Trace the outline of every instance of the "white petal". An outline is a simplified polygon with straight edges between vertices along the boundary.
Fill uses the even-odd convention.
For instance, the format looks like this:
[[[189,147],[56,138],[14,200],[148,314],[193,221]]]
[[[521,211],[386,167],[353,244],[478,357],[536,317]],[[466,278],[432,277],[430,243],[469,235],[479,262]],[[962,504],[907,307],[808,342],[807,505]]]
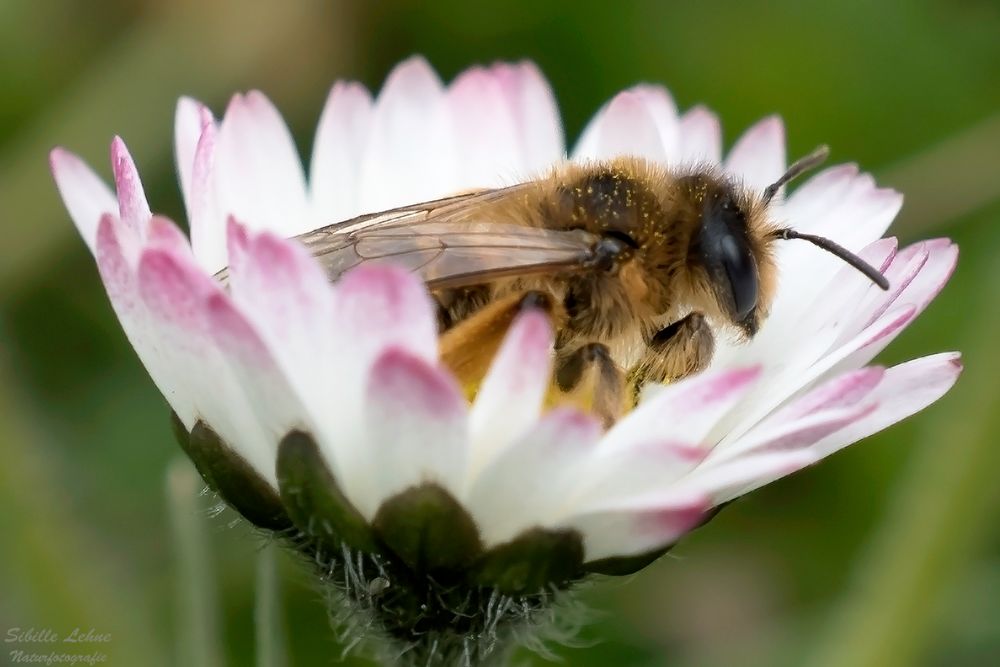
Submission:
[[[326,391],[332,355],[330,331],[336,326],[333,315],[334,295],[324,273],[302,246],[268,232],[253,233],[234,222],[229,227],[230,254],[233,258],[230,280],[233,299],[266,343],[275,353],[281,366],[312,403],[319,401]]]
[[[870,325],[890,308],[920,272],[928,260],[929,254],[922,244],[917,244],[913,247],[906,248],[896,254],[889,266],[883,273],[889,284],[889,289],[885,291],[878,289],[867,289],[862,300],[855,302],[854,312],[844,319],[850,322],[845,325],[842,337],[855,333]]]
[[[856,320],[855,315],[859,305],[875,295],[879,299],[884,293],[857,270],[843,262],[829,268],[836,269],[825,282],[819,282],[823,276],[817,276],[817,285],[811,284],[813,279],[796,281],[790,279],[786,288],[783,284],[771,314],[759,333],[760,344],[765,346],[772,355],[776,349],[788,349],[803,337],[817,331],[831,329],[843,332],[857,333],[861,328],[853,324]],[[895,260],[897,240],[891,237],[873,242],[857,253],[861,259],[885,273]],[[813,294],[812,299],[822,299],[826,308],[819,309],[805,297],[806,293]],[[817,272],[823,272],[817,264]]]
[[[50,154],[50,167],[62,200],[81,236],[91,250],[95,252],[98,225],[104,214],[117,212],[118,205],[114,194],[104,181],[77,156],[61,148],[54,148]]]
[[[921,312],[939,292],[950,277],[957,263],[958,249],[949,239],[933,239],[918,242],[900,250],[884,274],[890,283],[889,291],[869,290],[864,301],[858,305],[854,326],[859,329],[867,325],[896,303],[914,303]]]
[[[150,208],[147,202],[138,172],[133,160],[121,138],[116,136],[113,140],[111,146],[111,158],[117,194],[119,210],[119,216],[123,223],[137,231],[140,238],[144,238],[146,227],[151,216]]]
[[[779,423],[796,419],[824,410],[854,405],[869,395],[884,377],[885,369],[877,366],[859,369],[842,374],[818,386],[786,406],[768,418],[769,422]]]
[[[437,324],[433,308],[423,284],[412,274],[396,267],[364,265],[345,274],[334,288],[333,325],[329,333],[330,363],[322,373],[328,382],[318,398],[322,406],[315,414],[324,432],[330,434],[329,441],[338,443],[325,454],[340,474],[344,491],[352,498],[368,495],[365,476],[355,471],[366,471],[370,454],[362,447],[343,443],[364,443],[366,436],[361,429],[361,418],[365,387],[373,362],[389,349],[397,348],[432,365],[437,361]]]
[[[537,420],[541,412],[542,403],[551,381],[551,354],[553,339],[552,330],[545,316],[540,313],[528,311],[519,316],[509,330],[478,392],[470,415],[471,451],[466,483],[471,483],[485,466],[529,429]]]
[[[460,168],[458,190],[503,186],[518,182],[526,178],[526,160],[522,153],[520,135],[504,88],[491,71],[481,68],[472,68],[462,73],[449,87],[448,96]]]
[[[845,216],[839,215],[839,207],[844,206],[851,198],[850,207],[860,206],[859,196],[867,196],[862,189],[855,188],[859,177],[858,165],[851,163],[831,166],[806,179],[803,183],[794,189],[784,202],[783,212],[788,216],[789,224],[799,231],[831,237],[839,229],[847,230],[852,229],[861,221],[854,220],[844,221]],[[881,236],[882,229],[876,235]]]
[[[255,229],[268,229],[286,237],[310,230],[311,220],[307,215],[305,180],[301,163],[292,138],[280,114],[260,91],[251,91],[245,95],[234,95],[220,125],[214,161],[213,177],[218,205],[222,220],[232,216]],[[220,224],[219,233],[225,233]]]
[[[137,236],[134,230],[126,226],[114,215],[108,213],[103,216],[97,230],[95,254],[100,274],[112,305],[127,337],[158,388],[182,421],[189,427],[194,425],[196,412],[191,396],[181,388],[183,380],[164,358],[157,330],[150,322],[148,311],[139,296],[136,275],[139,248]]]
[[[765,380],[783,372],[792,377],[800,369],[808,367],[830,350],[851,322],[856,308],[872,290],[881,291],[852,267],[842,263],[839,271],[826,283],[818,286],[818,293],[822,295],[823,308],[816,308],[813,302],[794,302],[794,296],[788,293],[802,288],[802,284],[813,280],[783,280],[779,286],[779,294],[772,311],[755,337],[750,342],[732,341],[720,336],[716,342],[716,351],[712,363],[712,368],[727,368],[749,363],[763,363]],[[860,257],[877,267],[888,267],[895,253],[895,239],[883,239],[872,244],[859,253]],[[781,364],[772,363],[780,357]],[[857,333],[856,327],[850,334]]]
[[[372,112],[372,100],[369,91],[359,84],[337,82],[331,91],[320,119],[312,155],[310,181],[310,190],[314,223],[317,227],[352,218],[362,213],[359,204],[358,194],[361,164],[369,138]]]
[[[214,124],[214,119],[207,107],[196,100],[188,97],[181,97],[178,101],[175,113],[175,159],[179,182],[189,219],[191,215],[190,196],[192,173],[197,146],[205,125]]]
[[[365,458],[369,458],[369,470],[357,469],[350,472],[364,476],[364,484],[352,484],[351,500],[364,516],[371,519],[382,502],[409,488],[426,482],[435,483],[455,494],[465,467],[465,447],[468,436],[466,403],[453,377],[447,372],[401,350],[393,348],[383,353],[373,366],[364,407]]]
[[[607,451],[600,448],[582,470],[571,491],[566,494],[566,509],[575,513],[583,513],[621,505],[632,499],[668,489],[679,479],[694,470],[710,452],[698,442],[684,442],[684,432],[678,431],[670,435],[650,436],[646,442],[630,446],[627,450]]]
[[[191,411],[187,416],[177,413],[190,429],[194,420],[203,419],[270,484],[276,487],[274,464],[277,443],[263,426],[259,414],[253,410],[241,384],[213,339],[207,305],[212,298],[225,298],[218,284],[195,266],[193,258],[171,248],[157,247],[143,250],[136,273],[138,294],[148,314],[148,333],[167,377],[175,384],[177,397],[190,401]]]
[[[866,417],[827,437],[813,446],[813,450],[821,457],[825,457],[843,447],[879,431],[923,409],[943,396],[954,384],[962,370],[960,356],[957,352],[938,354],[913,360],[888,369],[883,380],[871,394],[871,400],[878,402],[878,409]]]
[[[746,131],[737,141],[729,153],[725,162],[725,167],[728,172],[741,179],[750,188],[761,190],[777,180],[783,173],[786,167],[785,133],[781,119],[776,116],[770,116],[760,121]]]
[[[923,241],[923,247],[928,253],[928,260],[919,273],[909,284],[899,298],[915,303],[920,311],[926,308],[933,299],[939,294],[954,272],[957,263],[959,251],[957,245],[947,238],[939,238]]]
[[[362,359],[374,357],[390,346],[399,347],[418,357],[431,362],[437,359],[437,325],[433,305],[423,284],[409,272],[394,267],[362,265],[344,275],[336,285],[334,312],[336,327],[331,334],[342,357],[363,369]]]
[[[718,116],[703,106],[698,105],[686,112],[679,120],[680,155],[679,162],[683,164],[700,164],[717,165],[721,164],[722,148],[722,140],[721,127]]]
[[[632,93],[636,94],[644,103],[659,133],[664,152],[669,162],[677,163],[681,154],[677,106],[668,91],[663,86],[648,84],[641,84],[629,89]]]
[[[794,453],[814,457],[817,461],[844,447],[883,429],[923,409],[945,394],[953,385],[962,369],[958,353],[944,353],[911,361],[889,369],[881,383],[868,397],[878,406],[858,419],[811,445],[808,450]],[[742,495],[773,481],[787,473],[761,475],[744,483],[730,486],[725,494],[719,497],[720,502]],[[742,459],[737,459],[728,465],[737,466]]]
[[[851,251],[856,253],[880,238],[902,206],[902,197],[895,191],[877,188],[868,174],[857,174],[854,165],[844,165],[820,174],[793,193],[782,209],[782,213],[789,226],[801,231],[829,238]],[[785,241],[778,244],[781,276],[810,275],[810,280],[795,281],[786,287],[783,283],[775,309],[786,307],[787,301],[798,307],[807,307],[812,304],[832,277],[845,266],[841,260],[803,241]]]
[[[225,227],[225,217],[221,214],[214,181],[215,175],[215,160],[218,130],[214,123],[209,123],[203,129],[195,150],[192,167],[190,190],[187,204],[192,248],[199,263],[208,273],[215,274],[228,264]]]
[[[770,375],[758,384],[755,400],[742,406],[716,427],[715,435],[728,443],[735,440],[798,391],[822,380],[826,377],[863,365],[864,361],[854,364],[853,360],[873,356],[906,327],[915,318],[916,308],[911,305],[903,305],[894,308],[879,318],[873,324],[844,343],[831,348],[823,354],[816,354],[817,350],[826,347],[832,342],[830,333],[836,334],[836,328],[815,336],[819,342],[793,363],[775,367]],[[802,363],[809,357],[815,358],[815,362],[810,364]]]
[[[585,561],[594,561],[606,558],[640,555],[672,544],[703,521],[707,512],[711,507],[709,499],[698,495],[687,497],[676,497],[657,506],[612,508],[584,513],[566,521],[564,526],[579,531],[584,538]]]
[[[522,531],[537,525],[545,526],[567,513],[565,492],[575,483],[581,462],[593,448],[600,435],[600,425],[591,417],[571,409],[559,408],[546,413],[532,430],[514,445],[503,452],[478,478],[467,495],[466,505],[480,529],[484,542],[489,545],[508,541]]]
[[[610,430],[601,442],[601,451],[610,454],[652,442],[673,439],[696,444],[700,443],[720,418],[747,393],[760,374],[760,368],[749,368],[705,373],[668,385],[643,402]]]
[[[730,445],[716,448],[706,462],[707,465],[716,465],[738,458],[772,452],[800,450],[809,447],[828,435],[864,418],[878,408],[873,399],[864,403],[819,411],[791,420],[767,420]]]
[[[937,239],[923,243],[921,252],[926,251],[928,256],[919,271],[890,303],[885,310],[897,310],[903,308],[903,304],[913,304],[913,319],[922,312],[945,285],[954,271],[958,256],[958,247],[946,239]],[[872,345],[866,346],[839,361],[833,368],[833,372],[866,364],[892,341],[903,329],[899,328],[892,331]],[[887,296],[883,293],[882,298],[891,299],[891,295]]]
[[[632,155],[663,163],[668,159],[660,132],[643,95],[628,90],[617,95],[606,107],[602,108],[586,127],[573,154],[573,160],[603,160],[623,155]]]
[[[315,438],[320,436],[301,399],[301,388],[295,386],[280,368],[272,352],[250,322],[222,292],[209,295],[205,303],[209,331],[236,383],[246,397],[249,410],[254,416],[267,441],[277,443],[293,429],[311,433]],[[268,454],[273,457],[274,451],[267,449]],[[273,468],[273,459],[268,465]]]
[[[689,476],[683,489],[702,490],[710,494],[713,505],[719,505],[783,477],[787,476],[817,462],[821,457],[813,451],[801,449],[774,453],[771,452],[736,458],[718,465],[708,465]]]
[[[375,104],[370,139],[362,166],[360,189],[360,211],[372,212],[442,197],[455,191],[459,174],[450,113],[441,82],[425,60],[415,57],[398,65],[390,74]]]
[[[616,504],[609,504],[604,510],[631,510],[635,511],[688,504],[697,499],[703,499],[708,507],[716,506],[760,486],[797,471],[816,462],[820,458],[815,452],[808,449],[759,453],[718,462],[708,459],[671,485],[667,485],[641,496],[627,498]]]
[[[532,62],[524,61],[513,65],[501,63],[495,64],[491,70],[502,86],[506,100],[512,111],[520,140],[525,173],[536,174],[566,156],[560,115],[550,86],[538,68]]]

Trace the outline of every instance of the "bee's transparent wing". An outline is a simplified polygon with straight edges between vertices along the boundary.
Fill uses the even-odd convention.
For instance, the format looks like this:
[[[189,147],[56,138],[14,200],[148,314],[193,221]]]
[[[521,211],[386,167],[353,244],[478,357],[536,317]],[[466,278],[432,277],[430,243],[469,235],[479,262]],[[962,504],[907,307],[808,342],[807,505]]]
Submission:
[[[593,261],[597,237],[582,230],[561,231],[527,226],[511,221],[490,219],[493,204],[506,198],[523,196],[530,183],[501,189],[479,191],[360,217],[324,227],[295,238],[307,246],[333,280],[351,268],[367,262],[387,262],[402,266],[416,273],[433,289],[469,286],[504,277],[584,269]]]

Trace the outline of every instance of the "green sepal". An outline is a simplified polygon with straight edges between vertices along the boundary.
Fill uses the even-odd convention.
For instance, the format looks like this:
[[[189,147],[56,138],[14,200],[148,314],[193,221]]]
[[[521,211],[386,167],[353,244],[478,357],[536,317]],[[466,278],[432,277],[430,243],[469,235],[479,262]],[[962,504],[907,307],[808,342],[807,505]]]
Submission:
[[[611,557],[588,562],[583,565],[583,569],[588,573],[601,574],[612,576],[624,576],[633,574],[653,563],[675,546],[671,545],[633,556]]]
[[[537,528],[525,532],[509,542],[496,546],[488,551],[475,566],[473,576],[477,584],[494,588],[502,593],[514,595],[539,592],[550,584],[562,585],[580,576],[584,550],[581,536],[574,530],[549,530]]]
[[[373,525],[380,540],[413,572],[458,576],[481,554],[482,547],[477,528],[472,518],[452,495],[436,484],[427,483],[406,490],[385,501],[376,514]]]
[[[293,522],[302,532],[315,539],[327,549],[339,554],[341,544],[370,553],[378,552],[377,545],[370,526],[344,495],[326,464],[315,440],[307,433],[300,431],[292,431],[283,438],[279,444],[276,470],[281,498]]]
[[[248,521],[260,528],[277,532],[285,531],[293,526],[287,514],[277,493],[247,462],[227,445],[221,439],[207,424],[199,420],[189,434],[176,413],[172,413],[172,426],[176,438],[208,486]]]

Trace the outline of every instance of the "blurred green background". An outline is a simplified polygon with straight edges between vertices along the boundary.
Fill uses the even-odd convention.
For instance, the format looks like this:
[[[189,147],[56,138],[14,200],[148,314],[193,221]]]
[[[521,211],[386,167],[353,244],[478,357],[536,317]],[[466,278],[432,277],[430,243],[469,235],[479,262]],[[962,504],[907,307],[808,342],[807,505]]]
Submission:
[[[790,156],[829,142],[835,162],[856,161],[908,197],[893,231],[905,241],[944,234],[957,239],[963,250],[958,272],[939,300],[881,357],[886,364],[951,348],[965,352],[966,373],[953,392],[922,415],[740,501],[637,577],[588,585],[584,597],[596,612],[579,647],[554,649],[565,665],[768,666],[1000,665],[1000,354],[995,347],[1000,316],[1000,7],[990,0],[805,3],[799,2],[412,2],[42,2],[2,0],[0,7],[0,630],[49,627],[63,634],[75,627],[113,635],[103,650],[110,665],[189,665],[190,635],[218,628],[218,664],[252,665],[255,559],[261,542],[229,512],[210,519],[211,498],[181,493],[180,534],[169,510],[164,472],[180,452],[169,433],[166,406],[134,356],[111,311],[91,259],[64,211],[47,172],[46,153],[55,143],[70,147],[107,175],[108,140],[119,132],[135,154],[153,208],[183,220],[172,160],[172,114],[178,95],[193,94],[221,113],[232,91],[260,87],[282,108],[305,155],[328,87],[336,78],[356,78],[376,89],[396,60],[422,52],[447,80],[471,63],[533,58],[551,79],[571,142],[601,102],[637,81],[665,82],[683,109],[702,101],[719,112],[728,144],[750,123],[775,111],[787,120]],[[336,664],[342,651],[328,630],[323,606],[304,569],[281,554],[280,586],[290,665]],[[191,594],[219,605],[216,617],[193,617]],[[193,564],[204,582],[186,593],[177,574]],[[191,529],[209,541],[200,562]],[[174,485],[190,484],[189,469],[180,467]],[[0,664],[11,658],[9,641],[0,648]]]

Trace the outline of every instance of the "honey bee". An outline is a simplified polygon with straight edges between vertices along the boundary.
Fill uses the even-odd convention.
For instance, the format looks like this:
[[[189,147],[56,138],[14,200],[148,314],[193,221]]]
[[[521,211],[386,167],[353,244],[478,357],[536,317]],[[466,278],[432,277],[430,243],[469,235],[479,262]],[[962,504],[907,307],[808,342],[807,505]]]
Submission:
[[[525,307],[546,310],[556,331],[553,388],[554,394],[587,407],[610,424],[634,401],[644,383],[673,381],[704,369],[713,357],[716,329],[727,329],[746,339],[755,335],[768,313],[778,280],[773,248],[778,240],[803,239],[843,259],[885,290],[889,285],[879,271],[834,242],[780,226],[770,214],[771,203],[781,186],[825,160],[828,150],[823,146],[795,163],[772,185],[759,192],[714,168],[696,167],[674,170],[633,156],[592,163],[558,165],[542,178],[503,188],[470,192],[339,222],[299,236],[333,279],[362,262],[394,262],[421,276],[438,305],[442,358],[471,395],[476,389],[514,316]]]

